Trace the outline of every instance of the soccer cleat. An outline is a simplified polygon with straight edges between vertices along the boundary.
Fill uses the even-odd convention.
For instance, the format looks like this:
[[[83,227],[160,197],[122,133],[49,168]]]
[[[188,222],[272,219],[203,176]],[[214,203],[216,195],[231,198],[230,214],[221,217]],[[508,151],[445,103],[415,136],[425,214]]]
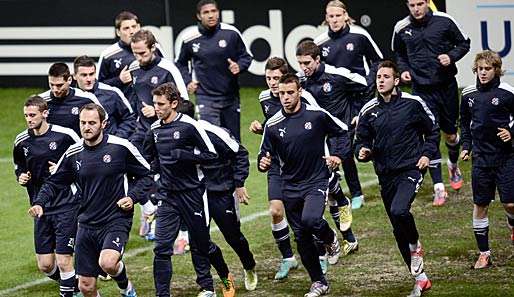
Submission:
[[[112,280],[112,277],[111,276],[107,274],[103,275],[104,274],[100,274],[99,273],[98,278],[103,281],[108,281]]]
[[[290,259],[283,259],[280,264],[279,269],[275,275],[274,279],[277,280],[281,280],[287,278],[288,274],[291,269],[297,269],[299,265],[297,260],[294,258]]]
[[[409,295],[407,296],[410,297],[419,297],[423,295],[423,293],[427,291],[431,288],[432,284],[430,280],[428,279],[424,280],[422,280],[416,281],[413,289]]]
[[[337,264],[339,258],[341,253],[341,248],[335,232],[334,233],[334,239],[332,243],[327,245],[325,245],[327,251],[328,261],[331,265],[333,265]]]
[[[481,269],[488,268],[492,266],[492,262],[491,257],[489,254],[484,253],[480,253],[480,255],[473,268],[476,269]]]
[[[448,168],[449,174],[449,178],[450,186],[456,191],[460,190],[463,184],[463,177],[461,173],[459,168],[455,165],[453,168],[449,167]]]
[[[326,285],[318,281],[315,281],[311,286],[309,292],[304,295],[304,297],[316,297],[328,294],[330,290],[328,285]]]
[[[411,269],[411,273],[413,276],[417,276],[423,272],[424,263],[423,259],[424,253],[424,251],[420,243],[418,246],[416,250],[415,251],[411,251],[411,262],[410,267]]]
[[[235,286],[234,276],[230,273],[229,273],[227,278],[221,278],[222,284],[222,292],[224,297],[234,297],[236,293]]]
[[[216,297],[216,293],[212,291],[206,290],[205,289],[201,291],[197,296],[198,297]]]
[[[345,256],[353,253],[357,251],[358,251],[358,241],[350,242],[346,240],[343,240],[342,249],[342,255]]]
[[[433,206],[441,206],[445,204],[448,196],[448,194],[445,189],[438,189],[434,191],[433,198],[434,196],[433,202]]]
[[[351,204],[353,210],[358,209],[364,206],[364,197],[363,195],[359,195],[359,196],[352,197]]]
[[[339,207],[339,211],[340,229],[343,232],[348,230],[351,226],[353,218],[352,217],[352,211],[351,203],[348,203],[347,205]],[[349,199],[345,197],[345,199],[347,199],[348,200]]]
[[[246,290],[251,291],[255,290],[258,282],[258,277],[256,272],[255,269],[250,269],[252,270],[244,270],[244,282]]]
[[[131,283],[129,283],[129,285],[130,289],[126,292],[122,292],[126,290],[120,290],[121,294],[121,297],[137,297],[137,294],[135,289]]]
[[[173,252],[176,255],[181,255],[186,253],[187,252],[186,248],[188,245],[188,244],[187,240],[183,239],[179,239],[177,240],[176,240],[174,245]]]
[[[145,237],[146,240],[149,241],[154,241],[155,239],[155,234],[153,233],[148,233]]]
[[[327,256],[320,256],[319,259],[320,266],[323,274],[324,276],[327,273],[328,269],[328,261]]]

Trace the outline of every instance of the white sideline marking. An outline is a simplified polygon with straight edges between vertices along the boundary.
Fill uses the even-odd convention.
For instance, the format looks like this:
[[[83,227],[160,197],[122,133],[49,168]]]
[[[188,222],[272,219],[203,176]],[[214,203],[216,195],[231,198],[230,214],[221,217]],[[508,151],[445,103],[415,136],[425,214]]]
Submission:
[[[0,296],[2,296],[33,287],[39,285],[47,283],[53,281],[46,277],[29,282],[24,283],[8,289],[0,290]],[[153,245],[151,246],[142,247],[133,249],[124,254],[124,258],[130,258],[149,251],[153,250]],[[260,211],[241,218],[241,225],[255,220],[261,217],[268,215],[269,211]],[[378,184],[377,178],[372,180],[366,181],[361,183],[361,188],[367,188],[372,186]],[[210,231],[213,232],[219,232],[219,227],[212,227]],[[348,193],[348,188],[344,186],[343,191]],[[0,161],[1,163],[4,159],[7,160],[7,158],[1,158]]]

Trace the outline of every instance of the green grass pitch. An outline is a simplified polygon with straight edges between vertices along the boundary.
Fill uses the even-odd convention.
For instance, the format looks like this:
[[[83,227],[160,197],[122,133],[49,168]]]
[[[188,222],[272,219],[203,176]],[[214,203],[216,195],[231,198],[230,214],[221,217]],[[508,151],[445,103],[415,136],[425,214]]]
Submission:
[[[469,269],[476,259],[477,250],[471,226],[471,216],[472,204],[470,186],[470,163],[462,166],[465,177],[465,185],[459,193],[450,191],[450,200],[443,208],[431,207],[431,182],[428,176],[412,207],[426,252],[426,270],[433,283],[433,287],[428,296],[514,296],[514,249],[509,240],[509,234],[504,213],[498,201],[492,204],[490,214],[490,236],[494,267],[483,271],[476,271]],[[22,111],[23,102],[27,96],[42,91],[35,89],[0,89],[0,98],[2,105],[0,109],[0,183],[1,187],[0,198],[0,296],[57,296],[58,285],[45,279],[37,270],[33,248],[32,219],[27,215],[28,203],[25,190],[16,183],[13,173],[11,154],[14,137],[25,128]],[[383,208],[374,172],[369,164],[359,164],[361,182],[365,185],[366,207],[354,212],[353,229],[360,242],[360,249],[356,254],[342,258],[338,264],[329,267],[328,276],[331,286],[330,296],[405,296],[410,292],[413,282],[400,256],[392,235],[392,230]],[[257,291],[249,292],[244,291],[242,267],[235,254],[224,241],[219,232],[212,231],[213,240],[220,245],[231,270],[236,275],[236,284],[239,296],[303,296],[310,284],[304,267],[292,272],[286,281],[278,282],[272,280],[279,261],[279,254],[271,235],[269,218],[266,214],[267,206],[265,175],[258,172],[253,161],[250,176],[246,185],[252,198],[249,206],[241,206],[242,215],[245,219],[242,228],[256,257],[259,282]],[[137,236],[138,221],[136,218],[125,258],[129,275],[137,289],[139,296],[154,296],[152,269],[152,245]],[[253,119],[263,119],[257,99],[259,89],[243,89],[241,93],[242,103],[242,140],[251,153],[251,160],[255,160],[261,137],[249,133],[247,128]],[[196,296],[197,288],[189,254],[173,257],[173,268],[172,291],[175,296]],[[98,282],[102,296],[118,296],[116,285],[112,282]],[[215,281],[219,283],[219,279],[213,270]]]

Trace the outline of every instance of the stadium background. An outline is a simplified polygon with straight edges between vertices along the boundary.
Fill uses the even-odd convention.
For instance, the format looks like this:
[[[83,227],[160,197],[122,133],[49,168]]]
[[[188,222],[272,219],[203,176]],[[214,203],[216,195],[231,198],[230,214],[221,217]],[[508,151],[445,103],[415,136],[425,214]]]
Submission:
[[[47,86],[45,74],[51,62],[64,60],[70,62],[76,55],[86,53],[96,58],[100,51],[113,41],[112,18],[122,9],[132,10],[158,34],[161,43],[169,45],[169,57],[173,54],[172,48],[183,29],[194,23],[194,1],[53,1],[0,0],[0,87],[0,126],[0,202],[0,296],[56,296],[56,287],[37,271],[33,251],[31,219],[25,214],[28,206],[25,190],[17,185],[12,172],[11,157],[12,143],[16,134],[25,128],[21,108],[26,97],[44,90]],[[500,206],[495,202],[491,208],[491,244],[494,254],[495,268],[484,271],[474,271],[469,268],[476,258],[476,248],[471,227],[471,201],[469,164],[464,164],[466,183],[460,193],[451,193],[448,205],[442,208],[431,208],[431,183],[426,182],[412,207],[427,251],[427,270],[435,284],[429,296],[511,296],[514,291],[514,252],[509,243],[505,219]],[[380,200],[379,191],[371,166],[359,164],[368,205],[354,213],[354,228],[361,245],[360,252],[329,268],[329,278],[332,284],[332,296],[402,296],[410,291],[412,283],[398,253]],[[286,56],[294,47],[284,47],[289,36],[293,41],[314,32],[322,20],[324,1],[219,1],[222,8],[225,21],[232,19],[244,35],[266,37],[268,43],[261,38],[252,43],[252,49],[258,61],[263,61],[271,53]],[[244,292],[240,262],[213,228],[213,238],[222,248],[232,270],[236,275],[241,296],[301,296],[309,285],[305,270],[292,273],[288,281],[279,283],[273,282],[273,269],[278,263],[278,253],[273,242],[266,212],[265,176],[258,173],[253,162],[247,185],[252,199],[250,206],[242,207],[243,229],[256,256],[260,284],[257,291],[250,293]],[[483,22],[487,22],[489,43],[494,50],[503,50],[505,67],[512,73],[511,24],[514,1],[487,1],[454,0],[434,2],[441,11],[447,6],[472,39],[472,49],[465,59],[469,60],[483,45]],[[348,1],[350,14],[362,25],[367,14],[372,22],[367,28],[386,56],[390,55],[389,45],[393,24],[408,13],[403,0],[361,1]],[[141,239],[133,231],[126,256],[130,274],[141,296],[153,296],[151,244]],[[246,128],[252,119],[262,119],[256,97],[265,84],[261,75],[247,74],[242,77],[242,84],[248,87],[241,90],[243,140],[254,161],[260,138],[247,132]],[[189,256],[174,257],[173,292],[178,296],[195,296],[194,274]],[[114,283],[100,283],[103,296],[114,296],[117,292]],[[459,77],[459,82],[464,85],[474,80],[468,76]],[[469,61],[460,67],[461,73],[469,72]],[[506,80],[512,80],[512,74],[507,73]],[[33,88],[12,88],[21,86]]]

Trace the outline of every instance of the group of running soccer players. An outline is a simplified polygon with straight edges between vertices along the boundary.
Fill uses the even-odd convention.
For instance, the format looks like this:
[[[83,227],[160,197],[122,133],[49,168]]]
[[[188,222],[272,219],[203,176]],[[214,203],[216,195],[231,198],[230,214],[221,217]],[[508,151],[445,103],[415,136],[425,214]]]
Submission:
[[[98,67],[93,59],[83,55],[75,59],[73,76],[65,63],[54,63],[48,71],[49,91],[28,98],[23,107],[27,128],[15,138],[13,155],[18,183],[27,188],[34,220],[35,248],[39,270],[59,283],[60,296],[100,297],[96,284],[97,276],[110,276],[117,284],[122,296],[138,296],[122,259],[131,229],[135,202],[140,204],[143,218],[155,216],[153,273],[156,296],[170,296],[173,245],[180,231],[186,231],[201,297],[216,296],[211,264],[221,279],[223,296],[236,296],[234,279],[220,249],[209,237],[211,216],[242,262],[246,291],[256,290],[258,282],[255,259],[240,228],[239,203],[249,203],[245,185],[250,166],[247,149],[240,142],[238,74],[247,69],[252,58],[237,28],[219,22],[219,8],[214,0],[200,0],[197,5],[198,28],[185,37],[176,64],[162,56],[159,44],[151,32],[140,28],[139,18],[130,12],[121,12],[114,21],[119,41],[102,52]],[[492,266],[488,237],[488,207],[498,189],[514,242],[514,180],[514,153],[511,136],[514,131],[514,88],[499,80],[503,74],[501,56],[489,50],[477,53],[472,68],[478,80],[458,94],[455,63],[469,51],[471,41],[451,16],[431,9],[429,0],[406,0],[410,15],[396,23],[391,44],[397,61],[384,60],[381,51],[366,30],[354,24],[344,3],[334,0],[326,4],[327,31],[312,41],[300,42],[295,53],[301,71],[292,75],[286,61],[278,57],[269,58],[264,69],[268,89],[258,95],[265,121],[252,121],[250,131],[263,136],[257,162],[258,171],[267,172],[269,208],[272,222],[272,234],[282,258],[274,279],[281,280],[299,266],[290,243],[289,225],[294,233],[298,253],[312,283],[305,297],[314,297],[329,294],[328,265],[358,250],[359,244],[352,230],[352,211],[365,205],[356,163],[372,161],[379,181],[381,196],[403,259],[416,282],[410,296],[420,296],[433,286],[424,269],[424,252],[410,207],[428,169],[434,184],[434,206],[444,206],[448,197],[441,175],[440,130],[444,132],[448,155],[448,169],[451,188],[459,191],[464,181],[456,161],[472,159],[473,228],[480,253],[475,270]],[[334,222],[343,237],[343,244],[323,216],[327,203]],[[194,120],[195,106],[190,100],[188,92],[196,94],[200,120]],[[339,182],[344,175],[352,199],[345,197]],[[412,95],[399,89],[400,83],[412,84]]]

